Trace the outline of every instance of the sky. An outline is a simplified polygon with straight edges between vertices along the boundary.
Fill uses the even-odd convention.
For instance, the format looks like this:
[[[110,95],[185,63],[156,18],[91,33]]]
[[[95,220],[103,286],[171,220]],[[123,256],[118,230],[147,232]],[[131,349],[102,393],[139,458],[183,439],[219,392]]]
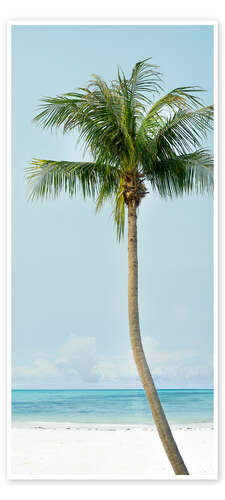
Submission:
[[[93,74],[99,74],[107,81],[114,79],[119,65],[128,77],[137,61],[152,57],[152,63],[158,65],[163,75],[165,92],[180,86],[197,85],[205,89],[204,102],[210,105],[213,101],[213,27],[205,25],[181,26],[177,25],[81,26],[16,25],[12,27],[12,363],[13,387],[18,389],[63,388],[141,388],[132,356],[129,338],[127,303],[127,238],[118,244],[112,217],[112,207],[108,203],[100,214],[95,214],[94,200],[83,200],[79,194],[72,200],[62,194],[58,200],[32,203],[28,201],[24,170],[33,158],[76,161],[85,159],[77,134],[69,135],[42,130],[32,123],[41,97],[58,95],[86,85]],[[148,187],[150,194],[142,201],[138,216],[139,294],[140,320],[144,348],[157,388],[208,388],[213,386],[213,199],[211,195],[198,196],[194,195],[168,201],[163,200]],[[212,136],[202,145],[212,148]]]

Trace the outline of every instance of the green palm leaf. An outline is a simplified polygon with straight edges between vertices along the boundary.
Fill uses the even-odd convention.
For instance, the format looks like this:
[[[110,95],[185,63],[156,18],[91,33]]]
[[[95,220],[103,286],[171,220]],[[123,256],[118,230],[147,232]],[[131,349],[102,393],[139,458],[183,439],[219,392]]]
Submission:
[[[81,94],[69,93],[71,94],[64,94],[60,96],[53,97],[44,97],[41,101],[41,103],[38,108],[40,112],[34,117],[33,122],[40,124],[44,128],[48,128],[52,129],[54,127],[58,128],[64,124],[64,133],[70,128],[68,127],[74,128],[77,123],[76,117],[79,112],[79,106]]]
[[[100,190],[103,182],[109,191],[117,188],[118,184],[118,176],[116,171],[113,171],[106,166],[102,166],[92,162],[70,162],[60,161],[60,162],[49,160],[33,159],[30,166],[26,170],[26,176],[30,191],[30,197],[32,200],[40,198],[45,199],[57,197],[63,191],[68,193],[71,198],[76,194],[78,186],[81,190],[84,198],[88,196],[95,197]]]
[[[163,96],[157,101],[153,104],[149,110],[142,119],[140,125],[137,136],[150,133],[153,136],[160,127],[163,126],[166,117],[170,114],[182,109],[195,108],[198,106],[202,106],[202,102],[196,97],[195,93],[203,91],[197,87],[180,87],[173,90]]]
[[[207,131],[212,130],[213,116],[213,106],[207,106],[194,110],[186,109],[182,109],[174,113],[171,117],[164,119],[162,124],[158,127],[158,122],[156,122],[157,131],[153,135],[147,131],[145,135],[139,135],[137,139],[137,148],[147,155],[153,161],[157,159],[173,158],[174,155],[181,154],[186,154],[193,151],[193,149],[201,147],[202,141],[206,137]]]
[[[171,197],[193,192],[197,193],[212,192],[213,190],[213,163],[211,155],[207,150],[199,150],[189,154],[179,155],[173,158],[156,162],[153,168],[149,170],[149,174],[146,173],[146,177],[150,180],[152,189],[157,191],[162,197]]]
[[[140,105],[139,103],[143,102],[148,104],[152,102],[153,97],[155,93],[158,93],[163,90],[162,87],[162,78],[161,74],[158,70],[158,66],[151,64],[147,62],[151,59],[149,58],[135,64],[135,65],[128,83],[131,95],[133,100]]]

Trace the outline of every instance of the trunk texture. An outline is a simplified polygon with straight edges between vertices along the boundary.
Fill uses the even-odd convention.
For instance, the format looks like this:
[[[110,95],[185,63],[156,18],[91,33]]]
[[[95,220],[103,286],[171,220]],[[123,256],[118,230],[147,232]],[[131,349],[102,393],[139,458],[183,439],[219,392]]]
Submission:
[[[136,204],[133,202],[128,205],[128,264],[129,268],[128,281],[128,303],[129,321],[130,337],[134,359],[144,388],[159,435],[169,460],[176,475],[189,475],[188,471],[181,456],[168,423],[152,378],[145,356],[142,344],[140,332],[138,304],[138,271],[137,248],[137,223]]]

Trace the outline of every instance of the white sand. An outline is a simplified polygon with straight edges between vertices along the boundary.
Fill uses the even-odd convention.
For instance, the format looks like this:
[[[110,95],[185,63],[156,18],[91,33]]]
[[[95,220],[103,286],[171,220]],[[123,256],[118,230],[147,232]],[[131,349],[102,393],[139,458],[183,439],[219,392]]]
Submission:
[[[175,477],[154,426],[110,425],[44,423],[21,424],[13,427],[10,442],[11,454],[9,458],[11,463],[9,477],[15,479],[35,479],[39,478],[54,479],[121,479],[170,479]],[[210,424],[193,425],[184,426],[172,426],[173,434],[190,474],[186,479],[216,479],[215,450],[214,430]]]

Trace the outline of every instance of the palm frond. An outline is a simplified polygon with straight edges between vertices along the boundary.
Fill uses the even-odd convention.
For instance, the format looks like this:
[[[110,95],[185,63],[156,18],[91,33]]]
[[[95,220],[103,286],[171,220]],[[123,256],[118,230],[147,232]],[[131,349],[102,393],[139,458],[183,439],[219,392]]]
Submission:
[[[106,166],[101,166],[91,162],[72,162],[60,161],[60,162],[49,160],[33,159],[30,166],[26,170],[26,177],[30,193],[29,198],[33,200],[40,198],[44,199],[55,198],[63,191],[68,193],[71,198],[76,194],[78,186],[81,190],[84,198],[88,196],[95,197],[98,193],[103,183],[108,183],[108,189],[113,190],[118,184],[116,172]]]
[[[81,107],[82,113],[79,118],[80,122],[80,137],[85,141],[86,147],[93,154],[94,158],[100,158],[105,161],[110,159],[119,164],[123,158],[129,151],[129,144],[127,144],[127,136],[123,126],[123,103],[120,96],[113,91],[100,77],[94,75],[94,79],[89,84],[85,100]]]
[[[158,71],[158,67],[147,62],[150,59],[145,59],[135,64],[130,79],[127,79],[122,70],[118,67],[118,79],[116,83],[114,81],[114,87],[117,93],[121,96],[123,105],[122,122],[124,134],[131,149],[134,148],[134,141],[138,120],[144,111],[146,103],[151,103],[153,99],[154,94],[159,92],[162,88],[161,84],[162,80],[160,72]]]
[[[53,127],[60,128],[63,124],[63,131],[64,133],[72,129],[76,126],[78,122],[79,110],[79,106],[82,100],[82,94],[78,93],[67,93],[60,96],[53,97],[46,97],[42,98],[41,103],[38,107],[40,112],[33,118],[33,122],[40,124],[44,128],[48,128],[53,129]]]
[[[34,118],[34,122],[39,122],[43,128],[63,127],[63,133],[71,132],[77,126],[80,133],[80,139],[84,141],[85,145],[85,151],[89,151],[93,156],[95,160],[101,157],[101,161],[113,161],[120,164],[123,157],[129,152],[130,148],[129,138],[124,127],[123,110],[123,103],[120,96],[112,89],[99,77],[95,75],[94,76],[87,88],[79,89],[80,93],[70,93],[64,94],[55,98],[44,98],[39,108],[41,112]]]
[[[174,112],[180,109],[187,108],[185,109],[191,108],[195,108],[201,106],[202,108],[202,101],[194,93],[204,92],[203,89],[196,86],[194,87],[188,86],[186,87],[179,87],[172,90],[155,102],[147,114],[146,119],[148,115],[153,114],[157,112],[158,113],[166,108]]]
[[[144,170],[146,179],[150,181],[153,190],[157,190],[160,195],[165,198],[175,196],[179,196],[185,193],[202,193],[207,192],[209,193],[213,191],[213,158],[208,150],[201,149],[189,154],[175,156],[174,158],[158,161],[153,165],[149,166],[148,171]]]
[[[196,110],[182,109],[172,115],[173,116],[165,120],[165,124],[160,128],[157,134],[151,139],[145,138],[149,145],[149,152],[153,158],[158,159],[173,158],[174,155],[186,154],[190,153],[197,148],[201,148],[202,140],[206,138],[207,132],[212,129],[213,117],[213,106],[206,106]]]
[[[143,60],[136,63],[132,72],[131,77],[129,81],[129,86],[132,97],[135,101],[144,102],[148,104],[152,102],[152,98],[155,93],[158,93],[163,90],[162,85],[162,75],[158,70],[158,66],[149,63],[150,58]],[[149,95],[149,94],[151,94],[151,99]]]
[[[145,115],[142,120],[140,124],[139,130],[137,131],[137,135],[147,134],[154,135],[158,129],[163,126],[165,119],[169,114],[177,112],[179,110],[186,109],[186,110],[195,108],[198,106],[202,107],[202,103],[200,99],[194,94],[204,91],[198,87],[181,87],[174,89],[162,97],[153,104],[150,109]]]

